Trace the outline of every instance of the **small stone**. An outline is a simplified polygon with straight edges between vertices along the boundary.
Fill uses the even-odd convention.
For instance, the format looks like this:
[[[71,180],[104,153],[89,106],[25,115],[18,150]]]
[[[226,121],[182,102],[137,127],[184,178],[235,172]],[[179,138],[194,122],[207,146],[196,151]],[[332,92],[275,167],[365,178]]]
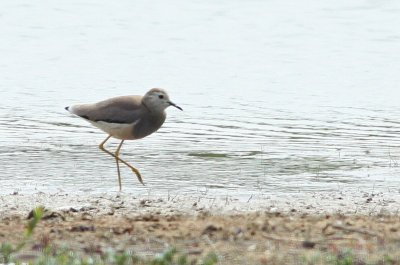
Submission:
[[[91,231],[91,232],[95,231],[95,227],[94,226],[90,226],[80,225],[79,226],[75,226],[70,229],[71,232],[84,232]]]
[[[246,249],[249,251],[255,251],[257,247],[257,245],[255,244],[251,245]]]
[[[305,248],[310,249],[314,248],[314,247],[316,243],[311,241],[306,240],[302,242],[302,246]]]

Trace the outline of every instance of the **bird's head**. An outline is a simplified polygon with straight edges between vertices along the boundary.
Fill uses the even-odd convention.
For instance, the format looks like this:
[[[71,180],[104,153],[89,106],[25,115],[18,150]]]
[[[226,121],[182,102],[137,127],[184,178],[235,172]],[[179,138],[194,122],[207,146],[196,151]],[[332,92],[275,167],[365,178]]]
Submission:
[[[166,91],[162,89],[158,88],[153,88],[146,93],[142,100],[146,107],[153,111],[157,112],[158,111],[164,111],[167,107],[172,106],[173,106],[181,110],[182,110],[182,108],[178,106],[170,100],[168,95]]]

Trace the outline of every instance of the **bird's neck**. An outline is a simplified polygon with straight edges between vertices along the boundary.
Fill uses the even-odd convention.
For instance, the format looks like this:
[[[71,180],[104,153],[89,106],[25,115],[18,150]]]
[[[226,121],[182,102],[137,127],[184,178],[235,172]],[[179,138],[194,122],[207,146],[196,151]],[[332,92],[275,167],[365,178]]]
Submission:
[[[158,115],[164,113],[165,110],[164,109],[156,108],[152,108],[152,109],[147,105],[146,104],[146,103],[142,101],[143,106],[144,106],[148,113],[150,113],[152,115]]]
[[[141,102],[142,104],[146,109],[150,114],[152,112],[148,106],[146,105],[144,101]]]

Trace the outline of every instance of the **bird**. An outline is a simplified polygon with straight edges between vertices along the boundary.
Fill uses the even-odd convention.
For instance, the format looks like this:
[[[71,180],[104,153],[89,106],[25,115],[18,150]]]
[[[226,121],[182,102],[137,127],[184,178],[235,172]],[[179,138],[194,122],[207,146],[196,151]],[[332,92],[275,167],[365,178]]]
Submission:
[[[125,140],[135,140],[143,138],[157,131],[162,125],[166,119],[166,114],[165,109],[172,106],[182,111],[183,109],[171,101],[166,91],[160,88],[152,88],[143,96],[138,95],[120,96],[111,98],[92,104],[81,104],[64,107],[70,113],[82,118],[109,135],[99,145],[100,150],[115,158],[118,176],[119,190],[122,191],[121,177],[119,163],[120,162],[130,168],[136,175],[140,183],[144,185],[140,172],[134,167],[127,162],[120,158],[120,150]],[[121,140],[115,152],[114,153],[106,149],[104,145],[111,137]]]

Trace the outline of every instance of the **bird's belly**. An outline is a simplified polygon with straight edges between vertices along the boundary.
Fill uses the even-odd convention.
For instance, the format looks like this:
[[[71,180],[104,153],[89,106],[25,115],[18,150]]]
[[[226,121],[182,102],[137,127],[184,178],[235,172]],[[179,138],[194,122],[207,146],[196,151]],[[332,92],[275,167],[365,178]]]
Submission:
[[[95,121],[90,121],[94,126],[109,134],[110,135],[115,138],[123,140],[130,140],[135,139],[135,138],[133,134],[133,126],[134,128],[135,123],[126,124],[122,123],[110,123],[102,121],[98,121],[94,122]]]

